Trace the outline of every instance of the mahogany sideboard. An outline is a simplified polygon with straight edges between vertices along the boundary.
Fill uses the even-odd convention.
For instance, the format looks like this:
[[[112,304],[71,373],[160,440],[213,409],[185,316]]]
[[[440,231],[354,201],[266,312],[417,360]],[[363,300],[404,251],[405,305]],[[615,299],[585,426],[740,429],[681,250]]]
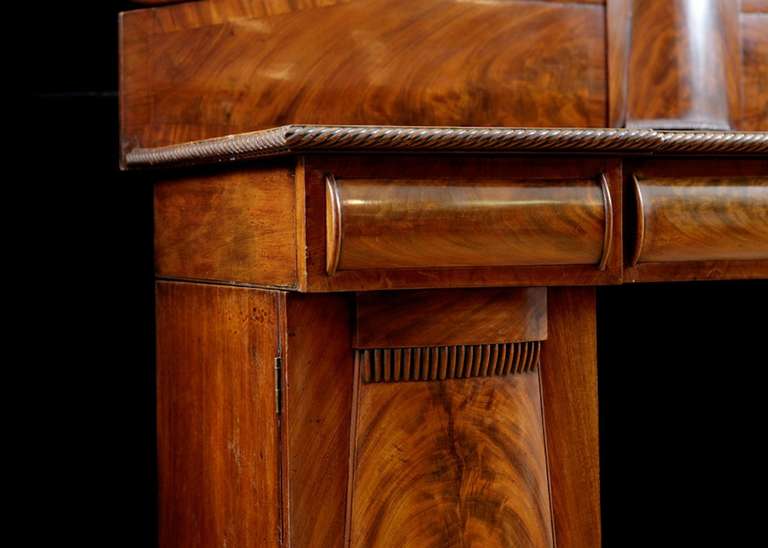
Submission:
[[[167,547],[485,546],[592,548],[601,546],[595,286],[652,281],[768,279],[768,4],[763,0],[513,0],[494,2],[447,0],[209,0],[127,11],[121,19],[121,111],[124,168],[147,169],[154,181],[157,336],[157,396],[160,546]]]

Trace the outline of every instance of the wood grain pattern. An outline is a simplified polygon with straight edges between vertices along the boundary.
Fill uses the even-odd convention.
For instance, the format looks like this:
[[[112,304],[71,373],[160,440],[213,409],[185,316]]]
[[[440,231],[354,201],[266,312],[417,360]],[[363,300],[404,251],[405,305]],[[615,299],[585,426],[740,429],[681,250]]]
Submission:
[[[284,413],[288,504],[286,514],[290,542],[285,544],[295,548],[342,547],[344,542],[348,475],[350,422],[351,418],[353,379],[353,353],[351,346],[352,303],[348,295],[304,295],[292,293],[286,296],[286,339],[284,357],[285,382]]]
[[[277,547],[279,543],[280,515],[278,440],[274,395],[273,359],[277,354],[277,293],[243,288],[157,282],[157,399],[159,499],[159,545],[164,548],[186,547],[241,546]]]
[[[632,263],[731,260],[768,260],[768,174],[764,177],[695,177],[687,178],[634,176],[634,182],[638,198],[638,242]]]
[[[741,0],[742,13],[768,13],[768,0]]]
[[[673,158],[642,159],[638,158],[626,161],[627,183],[627,226],[636,228],[628,230],[627,243],[631,244],[629,248],[627,264],[624,269],[624,282],[639,282],[768,278],[768,260],[710,261],[695,260],[686,262],[660,263],[649,262],[632,265],[632,257],[637,254],[636,246],[644,231],[639,231],[637,225],[644,221],[643,216],[638,216],[638,203],[633,195],[636,191],[631,175],[636,174],[652,179],[660,178],[701,179],[763,179],[768,173],[768,161],[760,158],[748,159],[704,158],[697,159]],[[690,216],[699,215],[700,209],[686,206],[681,211]],[[750,225],[750,216],[733,218],[733,222],[745,222]],[[724,220],[729,218],[728,211],[723,210]],[[714,241],[720,241],[721,235],[717,234]]]
[[[624,127],[626,123],[628,86],[628,70],[631,41],[631,20],[633,0],[610,0],[606,5],[606,27],[608,52],[607,67],[609,101],[609,127]]]
[[[218,170],[182,175],[160,181],[155,186],[155,260],[157,276],[166,277],[251,283],[266,286],[293,288],[298,284],[296,226],[293,168],[287,161],[273,162],[242,170]]]
[[[337,241],[328,241],[328,256],[338,256],[337,271],[378,269],[472,267],[541,265],[597,265],[601,260],[607,224],[604,198],[598,179],[551,180],[543,179],[366,179],[336,178],[332,184],[338,197],[339,219],[333,218],[333,203],[326,204],[326,210],[332,211],[330,223],[339,228]]]
[[[628,64],[626,126],[631,127],[650,127],[662,129],[727,129],[735,127],[741,112],[740,95],[741,58],[739,14],[739,3],[731,0],[632,0],[630,42]]]
[[[474,377],[501,376],[531,372],[539,366],[541,344],[540,341],[470,345],[438,346],[432,347],[363,349],[354,351],[363,383],[380,382],[440,381],[448,379],[462,379]]]
[[[157,14],[125,13],[122,18],[122,140],[124,148],[159,146],[292,123],[469,126],[531,126],[596,127],[605,126],[604,9],[602,5],[527,1],[467,2],[456,0],[367,0],[316,7],[320,1],[277,9],[275,15],[261,16],[272,8],[203,5],[175,6],[153,10]]]
[[[384,348],[499,343],[518,341],[543,340],[547,337],[546,288],[481,288],[475,289],[369,292],[356,294],[355,348]]]
[[[352,467],[354,479],[350,536],[350,547],[367,547],[477,546],[551,547],[553,543],[538,377],[535,372],[510,376],[427,382],[366,384],[359,387]]]
[[[601,543],[599,457],[598,444],[597,372],[595,296],[595,288],[554,288],[549,290],[549,307],[550,329],[548,340],[543,343],[540,369],[550,483],[555,533],[558,547],[579,548],[599,548]]]
[[[307,281],[301,288],[308,291],[351,291],[437,287],[474,287],[486,285],[533,285],[603,283],[619,282],[622,259],[621,242],[621,175],[619,162],[610,158],[478,157],[353,156],[307,156],[305,189],[307,193]],[[503,187],[514,178],[540,180],[564,179],[561,189],[567,193],[572,192],[565,181],[588,180],[590,203],[594,202],[594,216],[588,215],[590,228],[580,234],[582,240],[593,231],[595,238],[588,265],[544,266],[487,266],[482,263],[475,268],[386,268],[345,271],[343,255],[349,247],[348,233],[344,235],[338,272],[331,276],[327,275],[326,205],[326,173],[333,173],[339,181],[350,180],[386,180],[418,182],[427,181],[425,192],[432,192],[438,202],[452,197],[451,193],[438,191],[441,184],[451,188],[451,181],[473,181],[453,191],[458,198],[466,189],[468,197],[487,180]],[[442,219],[435,211],[424,211],[423,218],[429,220],[432,215],[437,221],[432,232],[425,230],[422,234],[451,249],[459,257],[496,261],[490,251],[455,244],[437,229],[452,233],[457,242],[472,242],[498,250],[502,257],[510,253],[499,244],[502,240],[511,246],[518,246],[513,235],[503,234],[499,237],[493,233],[505,224],[516,223],[514,214],[503,218],[496,212],[488,212],[486,216],[476,215],[473,230],[498,238],[495,245],[487,238],[479,238],[462,227],[466,215],[457,216],[458,210],[446,211]],[[386,224],[372,218],[358,224],[362,232],[378,225],[381,230],[369,241],[381,247],[381,253],[391,253],[392,249],[402,249],[402,257],[418,259],[415,249],[429,258],[433,251],[424,245],[408,247],[409,240],[417,243],[422,235],[408,227],[408,218],[398,219],[393,207]],[[606,270],[598,269],[604,237],[604,211],[598,177],[605,172],[614,204],[612,247]],[[381,192],[371,196],[373,206],[380,204],[384,213],[392,201],[389,193]],[[398,222],[403,227],[397,239],[390,235]],[[422,220],[418,214],[413,216],[413,227],[418,228]],[[558,227],[558,220],[552,219],[552,226],[541,228],[546,232]],[[350,218],[345,210],[342,214],[347,224]],[[392,247],[380,246],[385,239]],[[499,209],[509,209],[508,204]]]
[[[768,6],[763,11],[751,13],[744,13],[741,17],[741,24],[743,60],[742,71],[743,111],[739,129],[758,131],[768,131]]]

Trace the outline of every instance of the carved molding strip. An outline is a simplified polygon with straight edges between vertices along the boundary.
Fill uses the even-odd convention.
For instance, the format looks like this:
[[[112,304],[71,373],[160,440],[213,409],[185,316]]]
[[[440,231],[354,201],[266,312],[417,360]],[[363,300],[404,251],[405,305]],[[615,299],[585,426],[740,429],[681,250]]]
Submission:
[[[522,342],[475,345],[468,345],[383,349],[355,349],[355,357],[364,383],[390,382],[428,381],[490,376],[499,376],[533,371],[538,367],[540,360],[541,341]]]
[[[311,152],[580,152],[640,154],[669,153],[697,154],[702,153],[746,154],[768,153],[768,132],[672,131],[660,131],[649,129],[510,128],[359,126],[287,125],[271,129],[155,148],[136,148],[126,154],[125,163],[127,167],[144,167],[226,162]]]

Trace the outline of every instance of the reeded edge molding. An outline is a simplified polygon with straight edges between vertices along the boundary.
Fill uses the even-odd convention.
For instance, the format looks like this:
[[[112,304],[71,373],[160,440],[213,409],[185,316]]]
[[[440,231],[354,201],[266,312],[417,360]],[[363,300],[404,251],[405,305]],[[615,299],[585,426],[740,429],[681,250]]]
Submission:
[[[174,166],[229,162],[313,152],[392,152],[407,153],[430,152],[476,153],[497,152],[576,152],[654,154],[701,154],[705,153],[744,154],[768,154],[768,132],[686,131],[661,131],[649,129],[458,127],[287,125],[264,130],[154,148],[136,148],[126,153],[125,164],[128,168]]]

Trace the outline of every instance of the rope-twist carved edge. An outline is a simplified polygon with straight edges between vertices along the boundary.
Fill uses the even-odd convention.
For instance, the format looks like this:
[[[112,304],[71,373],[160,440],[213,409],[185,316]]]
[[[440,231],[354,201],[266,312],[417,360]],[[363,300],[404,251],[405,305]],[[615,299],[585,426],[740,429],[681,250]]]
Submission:
[[[768,153],[768,132],[746,132],[660,131],[649,129],[589,129],[567,128],[559,129],[442,127],[338,126],[287,125],[271,129],[162,147],[134,149],[126,154],[126,166],[131,167],[142,167],[224,162],[286,155],[303,152],[342,151],[414,152],[433,151],[460,152],[561,152],[692,153],[728,153],[751,154]]]

